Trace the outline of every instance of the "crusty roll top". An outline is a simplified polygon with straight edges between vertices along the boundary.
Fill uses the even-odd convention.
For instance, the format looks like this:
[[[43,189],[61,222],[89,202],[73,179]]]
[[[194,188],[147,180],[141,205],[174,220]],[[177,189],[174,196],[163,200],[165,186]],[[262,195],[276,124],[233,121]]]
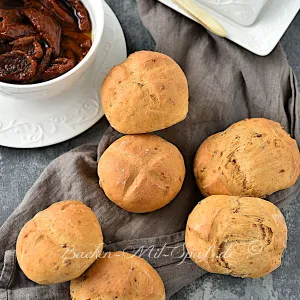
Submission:
[[[283,252],[286,247],[287,237],[287,227],[283,216],[278,208],[270,202],[258,198],[226,196],[210,196],[199,203],[195,208],[189,217],[186,230],[186,245],[192,260],[205,270],[216,273],[225,274],[229,274],[233,276],[258,278],[271,272],[281,264],[281,257]]]
[[[188,85],[187,80],[183,72],[173,59],[164,54],[148,51],[140,51],[129,56],[127,60],[120,65],[113,68],[107,76],[103,83],[101,91],[102,97],[102,105],[106,116],[112,127],[124,134],[135,134],[152,132],[166,128],[184,120],[188,112]]]
[[[40,284],[52,284],[65,282],[80,276],[97,258],[97,253],[101,254],[103,247],[103,241],[102,232],[98,221],[92,210],[80,202],[74,201],[63,201],[52,205],[47,209],[39,213],[23,227],[18,237],[16,250],[18,262],[21,268],[27,277],[33,281]],[[96,255],[91,255],[96,252]]]
[[[294,185],[299,176],[300,168],[300,156],[297,144],[281,126],[280,124],[270,120],[264,119],[248,119],[232,125],[226,130],[209,137],[200,147],[195,158],[194,169],[197,184],[203,195],[207,196],[212,195],[224,195],[247,196],[264,198],[273,193],[285,189]]]
[[[160,277],[153,267],[150,265],[143,259],[132,254],[119,251],[120,252],[113,252],[105,253],[103,257],[97,260],[97,262],[81,277],[72,281],[70,289],[71,291],[71,296],[73,300],[100,299],[112,300],[116,299],[129,300],[135,299],[144,300],[165,300],[165,292],[164,285]]]

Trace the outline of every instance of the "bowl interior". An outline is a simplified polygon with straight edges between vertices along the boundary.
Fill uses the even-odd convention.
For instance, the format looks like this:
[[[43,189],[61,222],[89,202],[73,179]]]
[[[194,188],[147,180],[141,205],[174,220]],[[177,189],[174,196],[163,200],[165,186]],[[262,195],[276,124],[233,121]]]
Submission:
[[[100,43],[104,28],[104,17],[103,0],[81,0],[87,9],[89,13],[91,19],[92,25],[92,46],[88,53],[81,62],[72,69],[66,73],[54,79],[45,82],[33,84],[17,84],[5,83],[0,81],[0,87],[13,88],[24,90],[29,89],[32,91],[42,88],[44,88],[50,85],[54,84],[63,80],[70,76],[77,71],[91,59],[94,53],[97,49]]]

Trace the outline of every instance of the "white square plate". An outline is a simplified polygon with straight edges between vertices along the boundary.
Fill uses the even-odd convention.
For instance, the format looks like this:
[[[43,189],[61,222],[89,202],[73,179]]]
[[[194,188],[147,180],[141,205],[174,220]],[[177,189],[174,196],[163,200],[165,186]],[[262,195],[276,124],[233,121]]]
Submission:
[[[250,26],[243,26],[239,24],[213,9],[198,2],[198,5],[205,9],[209,13],[218,20],[220,24],[224,27],[227,33],[227,38],[250,51],[261,56],[266,56],[273,50],[296,15],[300,8],[300,0],[269,0],[264,6],[255,22]],[[158,0],[162,3],[190,18],[195,21],[197,20],[182,9],[171,0]],[[199,1],[207,1],[205,0],[196,0]],[[230,0],[226,2],[233,2]]]
[[[249,26],[253,24],[258,17],[268,0],[210,0],[193,0],[197,3],[203,4],[211,8],[234,21],[239,24],[245,26]]]

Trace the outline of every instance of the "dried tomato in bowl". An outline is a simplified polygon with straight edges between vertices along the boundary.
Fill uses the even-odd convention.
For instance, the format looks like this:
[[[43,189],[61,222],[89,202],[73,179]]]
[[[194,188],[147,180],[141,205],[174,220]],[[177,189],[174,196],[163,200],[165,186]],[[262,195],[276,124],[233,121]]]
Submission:
[[[76,66],[86,55],[89,51],[92,45],[91,35],[92,29],[91,20],[87,9],[80,0],[5,0],[0,2],[0,81],[15,84],[30,84],[44,82],[58,77],[64,74]]]

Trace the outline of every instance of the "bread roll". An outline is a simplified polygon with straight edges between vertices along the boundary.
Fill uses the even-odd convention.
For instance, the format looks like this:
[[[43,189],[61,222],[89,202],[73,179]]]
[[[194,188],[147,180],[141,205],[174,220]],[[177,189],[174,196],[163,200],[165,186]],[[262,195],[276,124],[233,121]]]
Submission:
[[[270,120],[259,118],[249,119],[234,124],[224,131],[216,134],[208,138],[200,147],[196,155],[194,163],[194,171],[197,184],[199,188],[204,196],[217,195],[251,196],[263,198],[276,192],[290,187],[295,184],[298,178],[300,170],[300,159],[299,150],[296,141],[291,138],[289,134],[284,131],[280,124]]]
[[[141,51],[133,54],[124,62],[120,65],[113,68],[109,73],[103,83],[101,92],[102,96],[102,105],[106,116],[112,127],[124,134],[131,134],[148,133],[167,128],[185,119],[188,112],[188,85],[186,77],[180,67],[169,57],[160,53],[148,51]]]
[[[122,208],[130,212],[137,213],[144,213],[153,211],[161,208],[165,206],[174,199],[182,187],[185,175],[185,167],[184,160],[179,150],[172,144],[157,136],[148,134],[144,135],[130,135],[122,137],[113,143],[104,153],[100,159],[98,167],[98,172],[100,180],[100,185],[109,199]]]
[[[80,202],[74,201],[65,201],[54,204],[47,209],[39,213],[23,227],[18,237],[16,249],[17,259],[21,269],[29,279],[39,284],[54,284],[68,281],[78,277],[86,271],[102,252],[103,246],[103,239],[101,229],[98,221],[92,210]]]
[[[112,253],[107,253],[101,258],[81,277],[72,281],[70,286],[71,298],[74,300],[99,299],[112,300],[118,299],[123,300],[130,300],[134,299],[143,300],[162,300],[166,299],[164,285],[160,277],[153,267],[145,260],[134,255],[123,252],[114,252]]]
[[[186,231],[186,246],[192,260],[202,268],[210,272],[222,274],[228,274],[237,277],[246,277],[257,278],[268,274],[280,266],[282,254],[286,247],[287,235],[287,227],[283,216],[278,208],[270,202],[257,198],[241,198],[233,196],[223,196],[219,195],[209,197],[200,202],[195,208],[188,219]]]

